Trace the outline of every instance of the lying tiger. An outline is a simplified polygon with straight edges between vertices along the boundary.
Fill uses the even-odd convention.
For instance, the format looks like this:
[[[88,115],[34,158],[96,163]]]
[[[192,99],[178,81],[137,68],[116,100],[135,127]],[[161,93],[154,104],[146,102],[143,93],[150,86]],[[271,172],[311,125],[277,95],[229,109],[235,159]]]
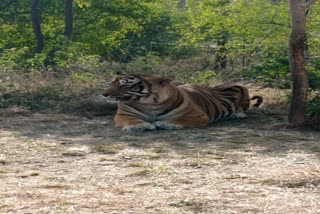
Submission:
[[[201,127],[222,119],[234,117],[239,118],[246,118],[245,111],[249,108],[250,100],[248,89],[244,86],[233,84],[226,84],[214,87],[195,85],[181,85],[173,83],[171,78],[151,76],[145,76],[133,74],[131,75],[121,75],[114,78],[109,84],[107,88],[102,95],[118,101],[118,109],[114,119],[115,125],[125,131],[139,131],[161,129],[175,129]],[[260,96],[255,96],[250,99],[257,100],[253,106],[258,107],[264,99]]]

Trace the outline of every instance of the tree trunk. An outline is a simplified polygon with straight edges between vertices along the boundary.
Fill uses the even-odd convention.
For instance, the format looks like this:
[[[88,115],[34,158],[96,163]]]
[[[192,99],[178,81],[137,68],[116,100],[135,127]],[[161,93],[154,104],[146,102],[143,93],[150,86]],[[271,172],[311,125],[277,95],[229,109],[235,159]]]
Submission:
[[[44,47],[44,40],[43,35],[41,30],[41,26],[39,10],[39,6],[40,0],[32,0],[31,7],[31,17],[33,29],[36,38],[37,44],[37,45],[34,51],[34,53],[41,53]]]
[[[66,0],[65,5],[65,12],[64,10],[65,18],[65,26],[64,35],[70,38],[72,34],[73,24],[73,0]]]
[[[305,118],[307,107],[307,101],[308,79],[307,74],[304,65],[305,61],[304,57],[305,43],[305,38],[306,20],[305,9],[302,5],[301,0],[289,0],[289,7],[291,18],[291,27],[292,25],[291,33],[289,41],[289,58],[290,68],[292,76],[292,98],[288,120],[290,124],[295,125],[299,125],[305,123]]]
[[[63,34],[65,36],[69,39],[71,38],[73,27],[73,0],[65,0],[64,13],[65,19],[65,26]],[[51,65],[51,66],[56,64],[54,60],[56,52],[60,50],[63,45],[63,41],[60,41],[58,45],[52,48],[48,53],[44,62],[44,65],[47,66]]]

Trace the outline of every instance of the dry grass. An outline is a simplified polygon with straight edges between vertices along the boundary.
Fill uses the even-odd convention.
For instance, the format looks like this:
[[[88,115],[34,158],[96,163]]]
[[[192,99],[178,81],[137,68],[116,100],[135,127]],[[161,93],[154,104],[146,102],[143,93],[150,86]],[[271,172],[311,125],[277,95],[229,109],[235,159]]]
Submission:
[[[122,150],[123,148],[123,146],[118,144],[112,144],[108,145],[100,144],[101,145],[96,145],[92,147],[92,151],[94,152],[98,152],[104,154],[115,154]]]
[[[251,87],[252,94],[262,94],[266,101],[261,109],[248,111],[249,117],[244,120],[233,120],[220,122],[204,128],[169,131],[160,131],[131,134],[122,132],[113,126],[111,116],[89,118],[85,117],[48,113],[44,114],[13,110],[8,117],[4,109],[0,116],[0,177],[1,181],[0,196],[0,213],[158,213],[162,214],[229,213],[320,213],[320,166],[319,161],[320,151],[320,132],[287,129],[280,125],[285,123],[286,119],[284,112],[286,105],[275,105],[279,103],[285,103],[286,96],[284,92]]]

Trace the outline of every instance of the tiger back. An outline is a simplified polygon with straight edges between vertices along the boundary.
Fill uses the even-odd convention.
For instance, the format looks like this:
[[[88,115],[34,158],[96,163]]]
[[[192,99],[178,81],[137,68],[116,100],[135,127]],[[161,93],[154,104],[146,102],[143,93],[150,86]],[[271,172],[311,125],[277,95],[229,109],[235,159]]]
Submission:
[[[189,95],[195,104],[199,105],[203,110],[209,117],[209,123],[230,117],[245,118],[246,116],[244,112],[249,108],[250,102],[249,93],[247,88],[243,86],[234,84],[227,84],[213,87],[194,85],[189,85],[181,86]]]

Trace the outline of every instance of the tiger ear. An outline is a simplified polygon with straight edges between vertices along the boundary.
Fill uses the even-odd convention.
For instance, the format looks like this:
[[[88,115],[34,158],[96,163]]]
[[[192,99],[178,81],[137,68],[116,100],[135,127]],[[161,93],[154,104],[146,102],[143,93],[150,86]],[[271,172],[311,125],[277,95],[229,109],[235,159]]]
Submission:
[[[138,74],[130,74],[130,76],[141,80],[142,81],[146,84],[150,86],[151,84],[151,83],[147,78],[146,79],[144,75]]]

